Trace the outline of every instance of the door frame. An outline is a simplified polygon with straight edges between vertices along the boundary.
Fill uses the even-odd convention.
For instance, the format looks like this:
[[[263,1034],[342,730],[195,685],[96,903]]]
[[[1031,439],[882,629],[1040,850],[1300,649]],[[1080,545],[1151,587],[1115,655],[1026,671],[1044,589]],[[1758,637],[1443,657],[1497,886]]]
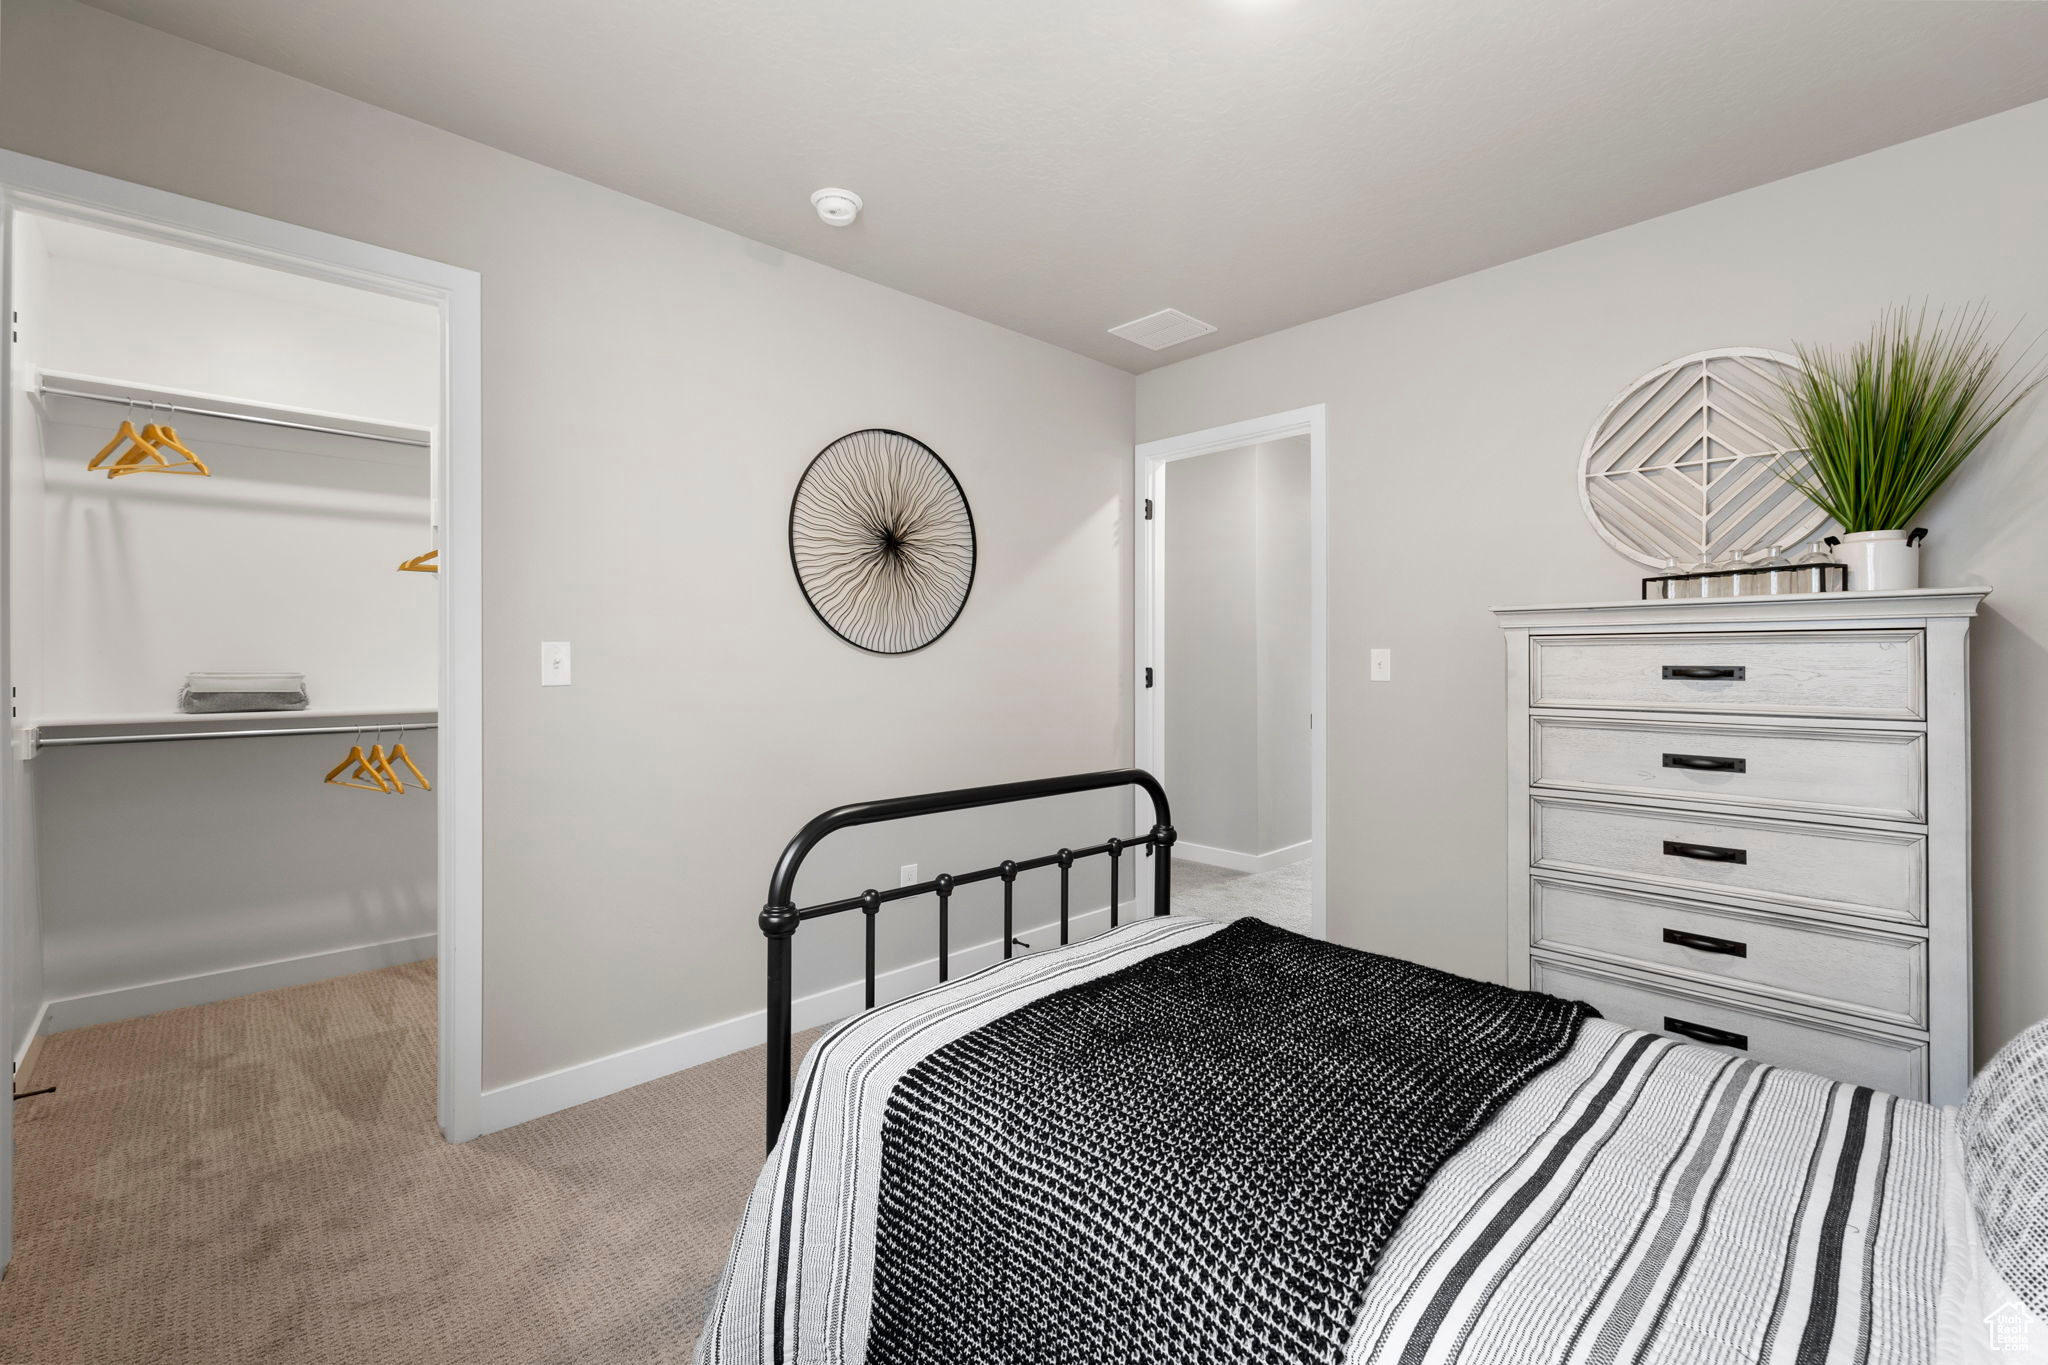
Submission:
[[[1135,765],[1159,777],[1171,796],[1171,776],[1165,769],[1166,672],[1164,668],[1166,604],[1165,552],[1167,531],[1165,467],[1174,461],[1306,434],[1309,440],[1310,644],[1311,930],[1318,938],[1327,936],[1327,488],[1325,405],[1319,404],[1137,444],[1134,455],[1134,549],[1133,726]],[[1139,811],[1137,829],[1149,828],[1149,813]],[[1146,687],[1145,669],[1154,668],[1154,686]],[[1149,499],[1154,515],[1144,514]]]
[[[12,227],[17,211],[64,218],[301,275],[424,302],[438,309],[442,322],[442,410],[434,434],[434,504],[440,521],[438,591],[441,605],[438,791],[438,1123],[447,1141],[460,1142],[479,1135],[482,1080],[482,723],[480,277],[476,272],[12,152],[0,151],[0,259],[11,290]],[[11,1140],[5,1107],[0,1110],[0,1192],[0,1234],[11,1233]],[[12,327],[0,329],[0,404],[14,404]],[[0,952],[21,908],[0,903]],[[0,651],[6,647],[8,600],[0,592]],[[0,805],[0,834],[18,817]],[[7,408],[0,406],[0,440],[7,431]],[[0,993],[9,975],[0,969]]]

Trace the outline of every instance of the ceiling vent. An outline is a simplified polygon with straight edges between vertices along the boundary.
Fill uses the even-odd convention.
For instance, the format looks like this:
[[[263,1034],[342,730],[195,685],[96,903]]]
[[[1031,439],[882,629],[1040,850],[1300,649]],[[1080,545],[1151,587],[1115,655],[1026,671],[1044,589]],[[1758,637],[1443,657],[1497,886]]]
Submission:
[[[1177,310],[1169,308],[1109,329],[1110,333],[1154,351],[1161,350],[1216,331],[1216,327]]]

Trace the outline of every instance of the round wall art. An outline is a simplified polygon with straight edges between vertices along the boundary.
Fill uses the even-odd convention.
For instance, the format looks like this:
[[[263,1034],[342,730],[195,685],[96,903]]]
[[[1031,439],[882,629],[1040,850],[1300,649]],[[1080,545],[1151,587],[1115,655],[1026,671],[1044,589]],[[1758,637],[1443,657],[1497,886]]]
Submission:
[[[861,649],[880,654],[902,654],[924,648],[945,633],[961,613],[973,582],[977,544],[971,512],[960,484],[946,464],[926,445],[900,432],[870,428],[845,435],[825,447],[810,463],[797,487],[790,511],[790,555],[799,584],[814,612],[837,635]]]
[[[1796,357],[1761,349],[1739,348],[1696,353],[1658,368],[1625,389],[1603,413],[1587,439],[1580,466],[1580,501],[1595,529],[1613,548],[1647,566],[1691,565],[1774,547],[1795,545],[1818,534],[1828,518],[1776,473],[1787,461],[1804,459],[1781,424],[1779,380],[1799,367]]]

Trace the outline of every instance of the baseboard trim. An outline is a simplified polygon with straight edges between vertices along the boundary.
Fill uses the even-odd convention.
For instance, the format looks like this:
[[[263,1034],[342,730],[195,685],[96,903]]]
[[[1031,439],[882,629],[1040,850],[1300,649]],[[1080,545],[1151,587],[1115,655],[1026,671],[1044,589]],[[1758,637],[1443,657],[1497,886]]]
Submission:
[[[1305,841],[1261,854],[1251,854],[1179,840],[1174,846],[1175,857],[1228,870],[1254,874],[1268,872],[1310,858],[1313,846],[1312,841]]]
[[[484,1091],[481,1100],[481,1132],[490,1133],[585,1103],[764,1043],[767,1012],[763,1009],[545,1074]],[[856,980],[792,1001],[792,1022],[797,1031],[841,1020],[860,1011],[864,1003],[863,981]],[[936,956],[877,976],[877,1001],[884,1004],[938,983]],[[1001,961],[1001,939],[997,938],[953,950],[950,956],[951,973],[955,978]],[[1109,928],[1107,906],[1070,916],[1070,939],[1076,941]],[[1016,930],[1017,935],[1041,948],[1057,943],[1057,920]],[[1126,902],[1123,917],[1128,923],[1134,907]]]
[[[26,1031],[14,1050],[13,1067],[17,1090],[21,1089],[27,1076],[33,1069],[47,1026],[49,1003],[46,1001],[39,1005]]]
[[[48,1001],[44,1006],[43,1030],[52,1033],[152,1014],[421,960],[436,955],[436,934],[428,934],[340,949]]]

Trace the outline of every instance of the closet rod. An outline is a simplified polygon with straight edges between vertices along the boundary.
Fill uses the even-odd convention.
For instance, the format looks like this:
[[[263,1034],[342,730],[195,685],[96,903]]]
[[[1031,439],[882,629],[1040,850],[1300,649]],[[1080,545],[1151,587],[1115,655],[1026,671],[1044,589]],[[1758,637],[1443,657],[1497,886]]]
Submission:
[[[420,448],[430,448],[430,439],[387,435],[174,403],[151,403],[147,400],[134,400],[106,394],[90,393],[44,383],[40,390],[43,394],[77,398],[135,407],[151,411],[217,418],[254,424],[342,436],[371,441]]]
[[[438,729],[438,721],[313,727],[256,729],[229,731],[207,731],[130,735],[37,737],[37,748],[154,742],[162,741],[259,737],[285,735],[373,734],[378,732],[430,730]]]

